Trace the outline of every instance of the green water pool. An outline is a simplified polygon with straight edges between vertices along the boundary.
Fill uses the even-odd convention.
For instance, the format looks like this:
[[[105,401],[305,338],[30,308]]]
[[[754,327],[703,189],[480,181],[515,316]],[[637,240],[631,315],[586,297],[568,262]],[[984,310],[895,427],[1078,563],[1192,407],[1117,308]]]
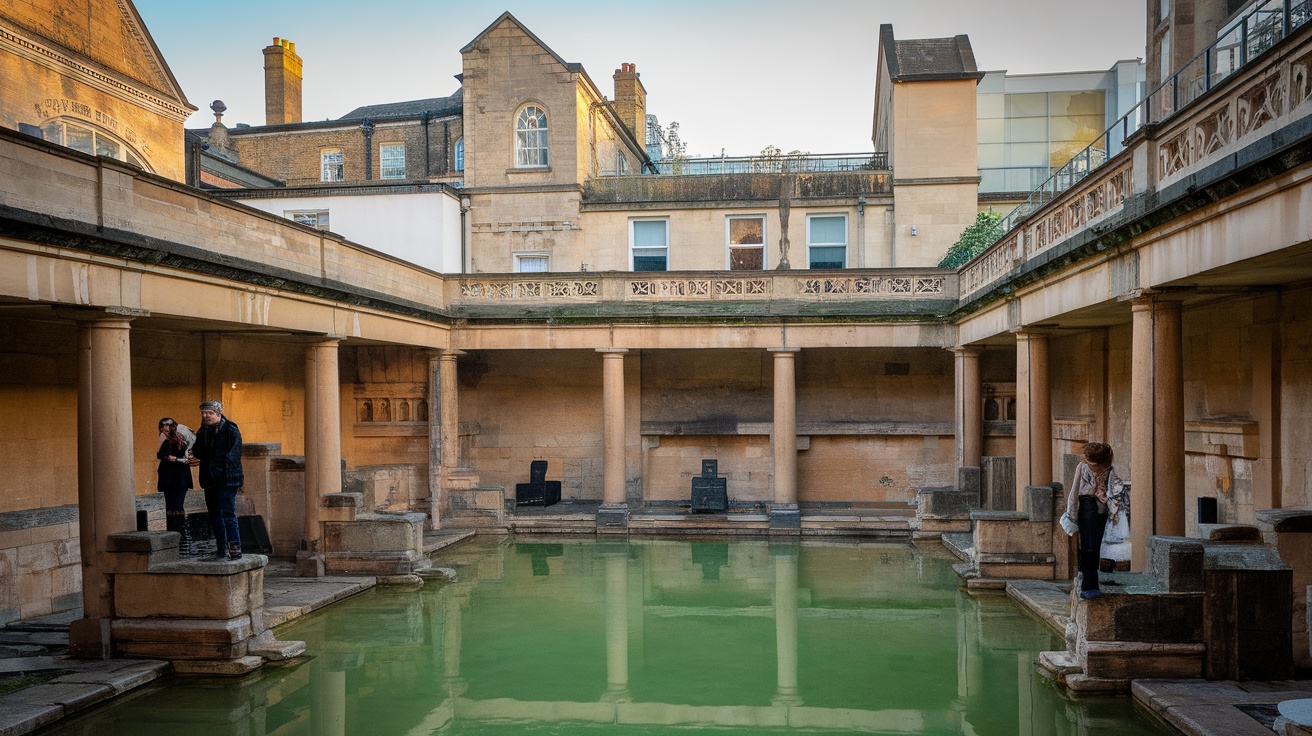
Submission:
[[[644,540],[606,542],[588,538],[483,537],[437,555],[435,565],[456,571],[456,582],[431,581],[420,591],[377,588],[279,630],[279,639],[305,640],[313,659],[239,680],[179,678],[69,721],[49,732],[75,734],[391,735],[590,734],[926,734],[1032,736],[1165,734],[1123,698],[1067,699],[1033,671],[1038,652],[1062,647],[1059,639],[1004,597],[973,598],[963,592],[942,549],[891,543]]]

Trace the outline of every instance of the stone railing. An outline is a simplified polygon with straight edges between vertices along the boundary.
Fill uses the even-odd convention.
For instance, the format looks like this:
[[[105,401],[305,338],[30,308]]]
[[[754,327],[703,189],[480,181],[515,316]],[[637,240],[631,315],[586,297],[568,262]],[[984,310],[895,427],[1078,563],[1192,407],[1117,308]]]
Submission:
[[[600,205],[612,203],[733,201],[756,200],[844,198],[891,195],[891,175],[889,171],[832,171],[785,174],[779,173],[730,173],[695,176],[655,175],[594,178],[584,184],[583,205]]]
[[[1205,168],[1312,114],[1312,23],[1306,23],[1286,39],[1166,117],[1127,140],[1128,148],[1063,192],[1038,204],[996,243],[965,266],[960,273],[961,298],[965,302],[999,284],[1026,262],[1119,213],[1127,197],[1153,192],[1171,197],[1171,187],[1197,174],[1210,175]],[[1189,181],[1195,187],[1209,185],[1210,181]]]
[[[448,295],[452,304],[469,306],[492,303],[542,303],[632,302],[636,303],[794,300],[799,301],[904,300],[954,300],[956,296],[956,274],[944,269],[893,270],[838,272],[830,271],[756,272],[750,275],[721,272],[711,273],[693,272],[637,273],[624,272],[555,274],[494,274],[450,280],[456,291]]]

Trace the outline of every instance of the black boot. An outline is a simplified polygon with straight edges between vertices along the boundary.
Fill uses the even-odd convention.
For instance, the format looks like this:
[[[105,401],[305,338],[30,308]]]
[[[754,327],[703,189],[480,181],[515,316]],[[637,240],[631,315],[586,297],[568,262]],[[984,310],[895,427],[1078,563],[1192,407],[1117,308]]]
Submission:
[[[185,512],[175,511],[166,511],[166,530],[171,531],[178,532],[180,536],[179,551],[179,556],[189,556],[191,552],[190,547],[190,540],[186,523]]]
[[[240,543],[235,543],[229,542],[227,552],[227,560],[237,560],[241,559],[243,554]]]

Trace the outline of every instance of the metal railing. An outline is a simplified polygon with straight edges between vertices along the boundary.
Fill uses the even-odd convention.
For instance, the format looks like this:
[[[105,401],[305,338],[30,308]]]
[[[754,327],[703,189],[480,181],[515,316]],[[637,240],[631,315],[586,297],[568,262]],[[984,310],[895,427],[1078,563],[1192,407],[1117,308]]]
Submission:
[[[1033,191],[1026,200],[1004,218],[999,231],[1003,236],[1033,213],[1125,149],[1124,141],[1147,123],[1160,123],[1166,120],[1312,19],[1312,0],[1264,0],[1220,33],[1218,39],[1183,66]]]
[[[678,158],[652,162],[658,175],[690,175],[769,173],[804,173],[873,170],[880,171],[889,169],[887,152],[862,153],[757,155],[759,156]],[[634,172],[626,176],[641,176],[640,172]]]

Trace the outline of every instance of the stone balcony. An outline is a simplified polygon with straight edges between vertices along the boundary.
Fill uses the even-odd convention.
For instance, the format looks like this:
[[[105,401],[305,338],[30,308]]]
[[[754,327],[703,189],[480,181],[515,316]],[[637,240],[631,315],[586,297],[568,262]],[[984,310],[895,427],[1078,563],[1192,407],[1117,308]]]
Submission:
[[[584,187],[582,203],[585,209],[604,209],[609,205],[620,205],[626,208],[645,203],[696,203],[794,200],[853,200],[859,197],[892,197],[892,171],[858,170],[854,171],[823,171],[788,173],[761,172],[689,175],[653,175],[597,178],[588,180]]]
[[[447,278],[445,300],[454,318],[506,319],[671,318],[707,318],[764,319],[822,317],[876,318],[883,321],[940,319],[956,304],[957,276],[953,270],[925,268],[824,271],[692,272],[605,272],[522,274],[490,274]]]

